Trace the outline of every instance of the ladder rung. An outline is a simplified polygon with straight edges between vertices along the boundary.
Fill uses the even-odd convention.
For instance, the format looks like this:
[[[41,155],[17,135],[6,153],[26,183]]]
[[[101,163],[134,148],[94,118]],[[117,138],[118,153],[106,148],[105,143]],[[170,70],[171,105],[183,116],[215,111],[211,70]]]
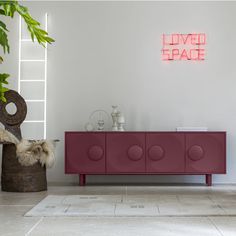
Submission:
[[[29,102],[45,102],[45,100],[38,100],[34,99],[36,100],[32,99],[27,99],[24,101]]]
[[[26,120],[23,122],[28,123],[44,123],[46,121],[42,120]]]
[[[20,82],[45,82],[45,80],[20,80]]]
[[[32,39],[20,39],[21,42],[33,42]]]
[[[39,60],[35,59],[36,60],[32,59],[22,59],[24,60],[20,60],[20,62],[45,62],[45,60],[37,59]]]

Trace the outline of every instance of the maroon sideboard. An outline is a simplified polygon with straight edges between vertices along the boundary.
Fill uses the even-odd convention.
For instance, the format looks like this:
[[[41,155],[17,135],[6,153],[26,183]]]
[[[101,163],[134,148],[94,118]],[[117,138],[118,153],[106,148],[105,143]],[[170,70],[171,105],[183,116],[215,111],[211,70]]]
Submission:
[[[212,183],[212,174],[226,174],[226,132],[65,132],[65,174],[79,174],[80,178],[80,185],[85,185],[86,179],[86,175],[96,175],[100,174],[105,175],[114,174],[159,175],[157,174],[166,175],[206,175],[206,183],[209,187]]]

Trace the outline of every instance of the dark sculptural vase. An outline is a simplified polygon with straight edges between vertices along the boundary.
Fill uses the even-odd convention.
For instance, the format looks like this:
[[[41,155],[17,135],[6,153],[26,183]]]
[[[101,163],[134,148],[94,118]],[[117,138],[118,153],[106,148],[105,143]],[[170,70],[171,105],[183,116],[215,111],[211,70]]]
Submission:
[[[16,148],[15,144],[3,143],[2,158],[2,166],[1,183],[2,191],[15,192],[34,192],[47,190],[46,168],[37,163],[32,166],[22,166],[18,161],[16,154]],[[4,125],[5,129],[12,133],[14,135],[20,140],[22,138],[20,126],[24,120],[26,116],[27,112],[27,106],[24,100],[17,92],[13,90],[8,90],[5,94],[7,101],[6,103],[0,101],[0,122]],[[9,114],[6,109],[6,106],[10,103],[14,103],[17,109],[16,114]]]

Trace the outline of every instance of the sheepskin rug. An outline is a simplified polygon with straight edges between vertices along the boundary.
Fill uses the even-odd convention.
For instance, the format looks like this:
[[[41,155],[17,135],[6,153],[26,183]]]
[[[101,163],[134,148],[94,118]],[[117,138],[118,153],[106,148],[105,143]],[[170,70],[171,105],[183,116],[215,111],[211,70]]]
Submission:
[[[19,143],[19,140],[12,134],[8,131],[4,129],[0,129],[0,142],[7,142],[16,144]]]
[[[43,167],[44,165],[48,168],[51,168],[53,165],[55,161],[54,146],[55,148],[54,142],[52,141],[38,140],[40,141],[30,141],[23,139],[16,145],[16,153],[19,161],[21,165],[25,166],[29,166],[33,165],[37,162],[39,161]]]
[[[56,142],[52,140],[35,140],[33,141],[24,139],[20,140],[19,140],[12,134],[6,130],[2,129],[0,129],[0,142],[7,142],[12,143],[16,145],[16,155],[20,164],[24,166],[29,166],[33,165],[38,162],[43,166],[45,165],[47,168],[51,168],[54,165],[55,161],[55,146]]]

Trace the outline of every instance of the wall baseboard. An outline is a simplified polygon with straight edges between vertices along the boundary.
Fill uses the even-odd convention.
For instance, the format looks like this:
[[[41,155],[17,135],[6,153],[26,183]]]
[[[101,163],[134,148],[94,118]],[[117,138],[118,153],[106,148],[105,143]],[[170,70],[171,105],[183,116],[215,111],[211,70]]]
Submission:
[[[207,186],[203,183],[147,183],[138,183],[128,182],[124,183],[124,182],[119,183],[115,182],[116,183],[104,182],[99,182],[101,183],[95,182],[88,183],[90,182],[86,183],[87,186],[127,186],[151,186],[155,187],[162,186],[197,186]],[[80,183],[70,182],[48,182],[48,186],[50,187],[59,186],[76,186],[80,187],[79,184]],[[213,187],[216,186],[230,186],[228,185],[236,186],[236,183],[213,183]]]

